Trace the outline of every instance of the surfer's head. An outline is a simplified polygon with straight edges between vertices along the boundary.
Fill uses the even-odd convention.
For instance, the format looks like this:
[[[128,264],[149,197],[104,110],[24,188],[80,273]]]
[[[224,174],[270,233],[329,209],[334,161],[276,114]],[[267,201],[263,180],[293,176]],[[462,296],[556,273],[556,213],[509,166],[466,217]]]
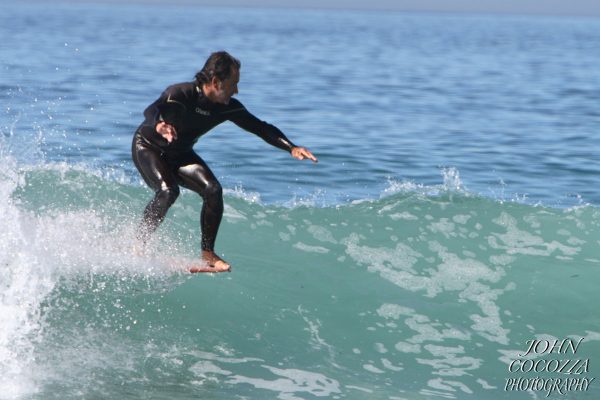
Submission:
[[[230,54],[224,51],[219,51],[211,54],[205,63],[204,67],[197,73],[195,77],[198,84],[202,89],[205,95],[212,101],[216,103],[228,104],[231,97],[239,92],[237,86],[240,76],[241,62]]]

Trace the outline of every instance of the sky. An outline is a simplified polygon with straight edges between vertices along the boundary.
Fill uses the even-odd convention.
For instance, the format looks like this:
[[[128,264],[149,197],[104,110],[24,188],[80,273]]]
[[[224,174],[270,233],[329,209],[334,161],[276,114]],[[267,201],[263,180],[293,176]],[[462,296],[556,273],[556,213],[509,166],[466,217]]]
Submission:
[[[176,3],[195,4],[209,6],[277,7],[308,8],[355,9],[390,10],[418,12],[456,12],[479,13],[528,14],[579,16],[589,16],[596,17],[600,16],[600,0],[70,0],[74,2],[139,3]]]

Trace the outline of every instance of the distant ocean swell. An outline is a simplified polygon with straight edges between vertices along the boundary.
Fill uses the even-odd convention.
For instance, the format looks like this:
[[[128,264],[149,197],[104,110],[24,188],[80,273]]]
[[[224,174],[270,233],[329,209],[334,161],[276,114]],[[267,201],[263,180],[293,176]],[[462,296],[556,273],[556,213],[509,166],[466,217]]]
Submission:
[[[151,194],[146,188],[114,180],[68,164],[46,164],[24,167],[4,153],[0,175],[0,285],[0,397],[33,399],[124,398],[382,398],[397,399],[456,398],[530,398],[543,393],[504,392],[508,362],[524,351],[526,339],[584,337],[581,357],[600,357],[600,329],[595,298],[600,277],[600,209],[590,206],[561,210],[483,198],[464,191],[456,170],[446,172],[444,185],[435,188],[395,184],[379,198],[321,208],[305,203],[290,207],[262,204],[240,190],[227,192],[225,216],[217,248],[234,266],[232,274],[189,276],[171,264],[165,254],[192,259],[198,255],[200,198],[185,191],[152,241],[153,250],[143,257],[132,254],[132,235],[140,213]],[[593,385],[577,398],[593,398],[600,393]]]

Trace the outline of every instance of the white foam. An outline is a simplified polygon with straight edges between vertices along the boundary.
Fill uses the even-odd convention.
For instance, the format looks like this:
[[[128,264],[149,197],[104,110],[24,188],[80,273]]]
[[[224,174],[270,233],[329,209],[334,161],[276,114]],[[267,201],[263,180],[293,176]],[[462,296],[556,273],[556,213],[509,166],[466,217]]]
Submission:
[[[316,225],[310,225],[306,230],[317,240],[323,242],[336,244],[338,243],[331,232],[326,228],[322,226]]]
[[[330,362],[334,365],[337,365],[335,361],[335,350],[333,346],[328,343],[322,338],[320,334],[321,322],[319,319],[310,319],[308,316],[308,312],[299,305],[298,310],[299,314],[307,325],[307,328],[305,328],[310,334],[310,343],[312,348],[316,350],[320,350],[325,349],[328,353]]]
[[[247,191],[241,186],[236,186],[232,189],[224,189],[223,192],[226,195],[233,197],[242,199],[249,203],[256,204],[262,204],[261,200],[260,193],[256,192]]]
[[[200,377],[206,378],[208,374],[231,375],[232,373],[231,371],[225,370],[219,367],[210,361],[200,361],[197,362],[189,368],[190,372],[191,372]]]
[[[436,370],[432,373],[435,375],[448,376],[457,376],[471,375],[470,371],[477,370],[481,365],[483,361],[474,357],[462,356],[464,354],[464,350],[463,346],[442,346],[430,344],[424,346],[424,348],[437,358],[431,359],[417,358],[417,362],[421,364],[429,365]]]
[[[385,197],[399,193],[413,192],[418,191],[422,191],[425,187],[424,185],[413,183],[415,182],[405,181],[401,182],[393,180],[394,179],[389,179],[387,188],[382,191],[381,197]]]
[[[236,223],[243,220],[247,220],[248,218],[243,212],[236,209],[232,206],[227,204],[224,204],[224,211],[223,216],[227,221],[229,223]]]
[[[34,343],[41,330],[40,305],[54,286],[53,280],[39,272],[42,261],[29,252],[26,228],[30,225],[30,219],[16,208],[11,197],[13,191],[20,180],[14,159],[1,158],[3,166],[0,178],[0,221],[6,222],[0,234],[0,327],[0,396],[8,398],[17,398],[35,393],[37,389],[31,374],[34,363]]]
[[[500,314],[500,309],[495,302],[505,291],[514,289],[514,283],[509,283],[505,289],[491,289],[490,287],[474,282],[460,294],[460,299],[467,299],[478,304],[484,315],[476,314],[469,315],[474,324],[470,327],[482,336],[490,341],[496,342],[505,345],[509,343],[508,334],[510,331],[502,326],[502,322]]]
[[[382,317],[385,318],[399,319],[401,315],[411,316],[415,314],[415,310],[410,308],[394,304],[386,303],[379,307],[377,314]]]
[[[375,343],[375,350],[379,353],[384,354],[388,352],[388,351],[383,343]]]
[[[293,245],[293,247],[302,251],[312,253],[325,254],[329,253],[329,249],[326,248],[321,246],[313,246],[300,242],[298,242]]]
[[[382,364],[385,368],[396,372],[401,371],[405,368],[399,366],[395,366],[392,362],[385,358],[384,358],[382,359],[381,360]]]
[[[271,380],[237,375],[230,378],[226,383],[233,384],[247,383],[259,389],[270,390],[278,394],[277,398],[284,400],[295,400],[302,398],[295,395],[297,394],[307,393],[318,397],[329,397],[335,394],[341,393],[339,382],[322,374],[298,369],[282,369],[264,365],[262,367],[268,370],[279,378]]]
[[[585,334],[582,335],[582,337],[584,337],[586,342],[592,341],[596,341],[600,340],[600,332],[598,332],[586,330]],[[571,336],[571,338],[575,338],[578,336]]]
[[[350,385],[349,385],[344,386],[348,389],[351,389],[360,391],[371,394],[372,392],[373,394],[373,390],[367,389],[368,388],[363,388],[358,386]]]
[[[23,170],[19,169],[15,160],[4,156],[0,161],[3,166],[0,176],[0,221],[6,221],[0,232],[0,330],[0,397],[19,398],[37,392],[37,381],[41,374],[51,373],[36,369],[35,348],[44,333],[44,321],[41,307],[60,282],[81,276],[90,276],[96,273],[124,276],[169,276],[177,271],[166,262],[154,260],[152,254],[140,257],[132,254],[134,226],[125,224],[121,226],[92,210],[67,212],[53,211],[38,215],[17,207],[13,199],[13,192],[24,184]]]
[[[443,184],[445,189],[449,191],[463,191],[465,190],[462,182],[460,178],[460,174],[457,168],[451,167],[442,169]]]
[[[406,340],[408,341],[401,341],[396,343],[395,348],[399,351],[406,353],[419,353],[421,350],[421,344],[427,342],[443,342],[449,339],[469,341],[472,336],[467,332],[463,332],[449,325],[444,326],[439,323],[431,321],[428,316],[419,314],[412,309],[398,305],[388,304],[384,304],[376,311],[379,315],[385,318],[399,319],[401,315],[407,317],[404,322],[411,329],[418,333]]]
[[[401,341],[396,343],[395,348],[399,351],[403,353],[417,353],[417,354],[421,352],[421,346],[418,344],[410,343]]]
[[[396,194],[409,193],[415,193],[423,195],[431,195],[436,196],[440,194],[449,192],[452,193],[457,192],[465,194],[468,193],[460,177],[460,174],[457,168],[453,167],[441,169],[442,184],[440,185],[429,186],[415,183],[411,181],[399,181],[389,178],[388,181],[388,185],[382,192],[380,196],[381,198]]]
[[[494,302],[506,290],[511,290],[514,286],[508,286],[504,289],[497,289],[493,290],[484,282],[497,283],[506,274],[501,267],[492,268],[473,258],[461,258],[449,250],[437,241],[429,241],[429,247],[430,251],[437,254],[437,259],[441,260],[436,269],[432,268],[425,271],[417,272],[414,266],[424,256],[403,243],[397,243],[395,248],[376,248],[358,245],[362,237],[356,234],[352,234],[347,238],[341,241],[346,247],[347,254],[359,263],[367,265],[369,271],[378,273],[385,279],[411,292],[424,291],[426,296],[434,297],[443,292],[457,292],[460,299],[468,300],[477,303],[482,311],[483,315],[472,315],[473,329],[489,340],[504,344],[508,343],[508,330],[502,327],[502,321],[499,314],[499,308]],[[451,232],[449,223],[445,218],[441,225],[445,233]],[[439,228],[436,233],[440,232]]]
[[[456,223],[463,225],[464,225],[473,217],[470,215],[464,215],[460,214],[452,217],[452,220]]]
[[[497,387],[490,384],[486,381],[483,379],[479,378],[478,380],[477,378],[477,383],[479,383],[482,387],[483,389],[488,390],[497,389]]]
[[[443,392],[434,390],[426,389],[422,389],[418,392],[427,398],[441,397],[450,399],[454,399],[457,397],[451,393],[447,392]]]
[[[457,235],[455,231],[455,224],[446,218],[441,218],[439,221],[430,223],[427,228],[433,233],[439,233],[443,235],[447,238],[452,237],[456,237]]]
[[[428,386],[434,389],[436,389],[448,391],[455,392],[457,388],[463,392],[469,394],[473,394],[473,391],[467,386],[463,383],[458,381],[445,380],[440,378],[432,379],[432,380],[428,381]]]
[[[390,214],[390,218],[393,220],[402,220],[413,221],[418,220],[418,217],[410,213],[405,211],[405,212]]]
[[[489,237],[488,242],[491,248],[505,250],[509,254],[517,254],[541,256],[549,256],[558,251],[562,252],[564,256],[573,256],[577,254],[581,251],[581,247],[569,246],[565,245],[557,241],[545,242],[541,236],[537,236],[525,230],[519,229],[517,220],[506,212],[502,212],[500,216],[492,221],[506,229],[506,233],[494,233]]]
[[[261,358],[247,357],[240,358],[238,357],[232,357],[229,351],[226,351],[226,354],[217,354],[209,352],[200,351],[191,351],[185,354],[205,360],[217,361],[219,362],[233,364],[241,364],[251,362],[265,362]],[[221,346],[217,346],[214,348],[219,349]],[[220,352],[223,353],[223,351]]]
[[[284,202],[282,205],[288,208],[311,207],[325,206],[325,192],[321,189],[317,189],[313,193],[304,196],[296,194],[289,200]]]
[[[364,364],[363,367],[363,369],[372,373],[378,374],[382,374],[386,371],[384,371],[378,368],[371,364]]]

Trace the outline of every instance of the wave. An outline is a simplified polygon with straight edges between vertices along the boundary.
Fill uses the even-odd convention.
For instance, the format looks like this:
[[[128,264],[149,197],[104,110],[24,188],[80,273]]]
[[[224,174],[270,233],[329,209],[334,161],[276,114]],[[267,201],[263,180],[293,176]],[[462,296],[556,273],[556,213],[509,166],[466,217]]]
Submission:
[[[0,220],[6,221],[0,234],[0,321],[0,398],[50,398],[115,397],[124,391],[137,398],[242,397],[291,399],[321,397],[356,398],[513,398],[522,394],[502,391],[510,360],[524,351],[526,339],[584,337],[583,351],[588,359],[600,354],[600,329],[593,301],[599,276],[600,210],[590,205],[563,210],[488,199],[466,192],[456,170],[447,170],[444,186],[432,187],[392,182],[380,198],[322,207],[302,200],[289,206],[262,204],[258,195],[238,189],[226,192],[224,220],[216,248],[233,266],[233,274],[191,276],[174,267],[170,257],[193,259],[199,255],[199,196],[185,191],[155,235],[147,255],[135,255],[133,235],[140,213],[152,194],[142,186],[66,164],[22,167],[6,156],[0,178]]]

